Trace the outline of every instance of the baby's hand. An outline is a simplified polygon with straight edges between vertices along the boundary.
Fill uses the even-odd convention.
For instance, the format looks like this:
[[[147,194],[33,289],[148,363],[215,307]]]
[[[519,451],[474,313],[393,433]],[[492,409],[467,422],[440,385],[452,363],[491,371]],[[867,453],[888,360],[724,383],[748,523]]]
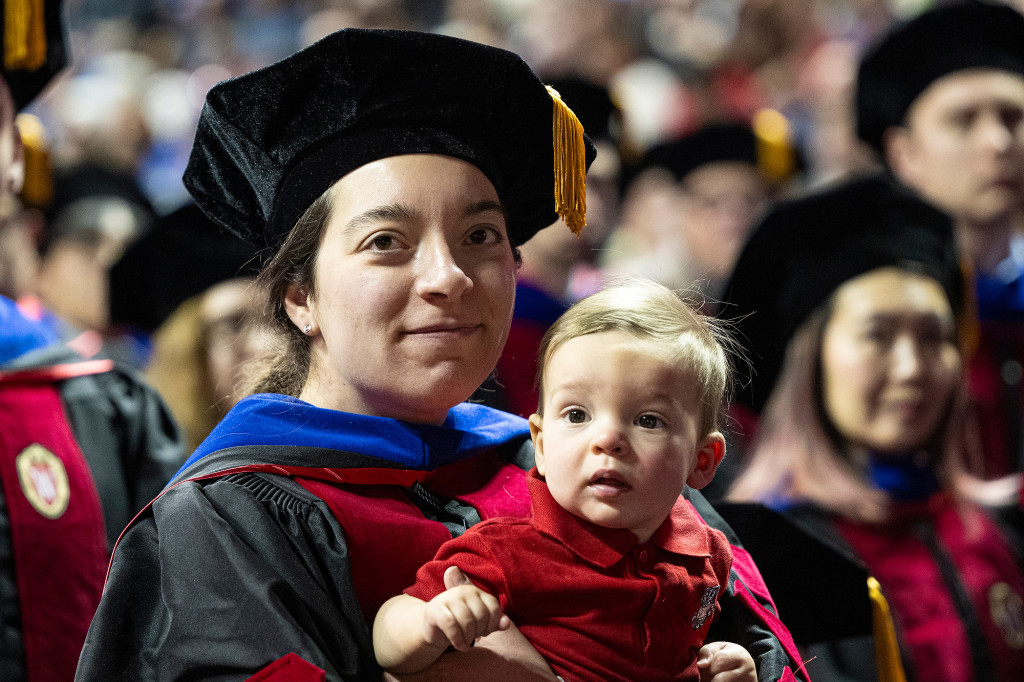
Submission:
[[[458,651],[467,651],[477,639],[497,630],[507,630],[512,622],[501,610],[498,600],[493,596],[471,584],[461,584],[450,588],[435,597],[426,605],[423,635],[427,642],[438,648],[446,648],[449,643]],[[459,570],[451,566],[447,571]]]
[[[698,653],[697,663],[701,682],[756,682],[756,668],[752,657],[746,649],[734,643],[728,642],[716,642],[704,645]]]

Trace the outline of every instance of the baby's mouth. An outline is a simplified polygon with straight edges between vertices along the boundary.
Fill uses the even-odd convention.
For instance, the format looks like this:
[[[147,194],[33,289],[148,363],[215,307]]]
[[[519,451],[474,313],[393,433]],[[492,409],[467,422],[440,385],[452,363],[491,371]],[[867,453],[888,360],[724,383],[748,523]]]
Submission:
[[[623,476],[617,472],[610,470],[599,470],[592,475],[589,482],[589,486],[599,494],[604,495],[612,495],[628,491],[632,488],[625,480]]]

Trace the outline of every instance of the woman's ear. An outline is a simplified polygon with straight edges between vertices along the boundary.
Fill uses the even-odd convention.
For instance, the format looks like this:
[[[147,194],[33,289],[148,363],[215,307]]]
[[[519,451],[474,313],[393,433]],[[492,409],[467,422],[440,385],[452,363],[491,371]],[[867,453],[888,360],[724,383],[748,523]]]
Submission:
[[[295,284],[289,284],[286,290],[283,301],[285,310],[291,321],[306,335],[312,335],[317,333],[318,329],[311,306],[310,298],[305,287]]]
[[[529,424],[531,436],[534,445],[535,457],[535,464],[540,475],[545,476],[542,429],[542,419],[540,415],[535,413],[529,417]]]
[[[724,457],[726,448],[724,436],[718,431],[709,434],[704,440],[696,455],[694,469],[686,480],[688,486],[695,489],[701,489],[711,482],[718,467]]]
[[[905,184],[912,187],[916,187],[918,172],[912,139],[907,128],[900,126],[893,126],[886,130],[883,136],[883,142],[882,149],[885,162],[895,176]]]

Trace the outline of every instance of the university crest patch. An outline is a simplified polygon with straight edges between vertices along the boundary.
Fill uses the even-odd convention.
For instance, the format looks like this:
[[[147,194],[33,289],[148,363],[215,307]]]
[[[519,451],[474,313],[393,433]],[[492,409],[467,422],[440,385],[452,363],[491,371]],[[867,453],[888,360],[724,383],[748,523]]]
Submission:
[[[700,629],[705,623],[708,618],[713,614],[716,598],[720,590],[720,586],[707,587],[702,597],[700,606],[697,612],[692,619],[692,626],[694,630]]]
[[[30,504],[43,516],[52,520],[58,519],[66,510],[70,495],[68,477],[62,461],[53,453],[37,443],[26,447],[16,458],[15,462],[21,487]]]

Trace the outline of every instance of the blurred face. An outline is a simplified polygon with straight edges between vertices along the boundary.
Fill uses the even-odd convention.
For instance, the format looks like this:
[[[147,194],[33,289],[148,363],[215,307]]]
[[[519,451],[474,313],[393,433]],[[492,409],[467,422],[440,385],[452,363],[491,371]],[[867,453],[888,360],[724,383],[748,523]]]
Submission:
[[[18,193],[21,189],[23,177],[23,153],[20,136],[14,123],[16,114],[14,102],[6,82],[0,76],[0,202],[2,202],[5,216],[7,212],[6,203]]]
[[[682,183],[683,219],[682,227],[688,254],[693,262],[693,272],[700,277],[706,277],[714,281],[728,277],[739,253],[767,197],[766,185],[756,168],[750,164],[739,162],[716,162],[706,164],[687,174]]]
[[[981,224],[1005,219],[1024,205],[1024,77],[988,68],[955,72],[935,81],[917,99],[908,112],[906,127],[894,129],[886,140],[889,163],[899,178],[958,219]]]
[[[30,242],[28,234],[15,219],[17,211],[16,195],[21,190],[23,175],[23,161],[21,139],[14,124],[16,112],[14,103],[6,82],[0,76],[0,293],[15,298],[24,292],[26,285],[26,277],[34,273],[36,256],[34,243]]]
[[[251,291],[251,279],[235,278],[215,285],[202,294],[200,317],[205,332],[207,369],[217,405],[225,411],[239,399],[246,377],[246,367],[266,349],[264,336],[257,322]]]
[[[956,344],[953,314],[942,288],[931,278],[885,267],[849,281],[837,290],[833,314],[825,328],[822,351],[823,402],[829,418],[842,437],[857,445],[884,453],[903,453],[924,446],[940,427],[960,378],[961,360]]]
[[[553,498],[568,511],[603,527],[629,529],[643,542],[650,538],[667,516],[686,483],[699,487],[709,482],[725,449],[721,434],[699,435],[700,401],[695,375],[664,358],[664,350],[619,331],[580,336],[566,342],[551,355],[544,374],[544,414],[530,417],[538,471],[544,475]]]
[[[284,302],[291,319],[301,330],[309,323],[312,348],[310,375],[300,397],[314,405],[363,414],[391,417],[416,422],[442,423],[449,408],[467,398],[493,369],[505,341],[513,309],[515,267],[504,216],[495,188],[476,166],[449,157],[433,155],[405,155],[374,161],[344,176],[332,189],[334,205],[315,264],[315,292],[308,293],[293,285]]]

